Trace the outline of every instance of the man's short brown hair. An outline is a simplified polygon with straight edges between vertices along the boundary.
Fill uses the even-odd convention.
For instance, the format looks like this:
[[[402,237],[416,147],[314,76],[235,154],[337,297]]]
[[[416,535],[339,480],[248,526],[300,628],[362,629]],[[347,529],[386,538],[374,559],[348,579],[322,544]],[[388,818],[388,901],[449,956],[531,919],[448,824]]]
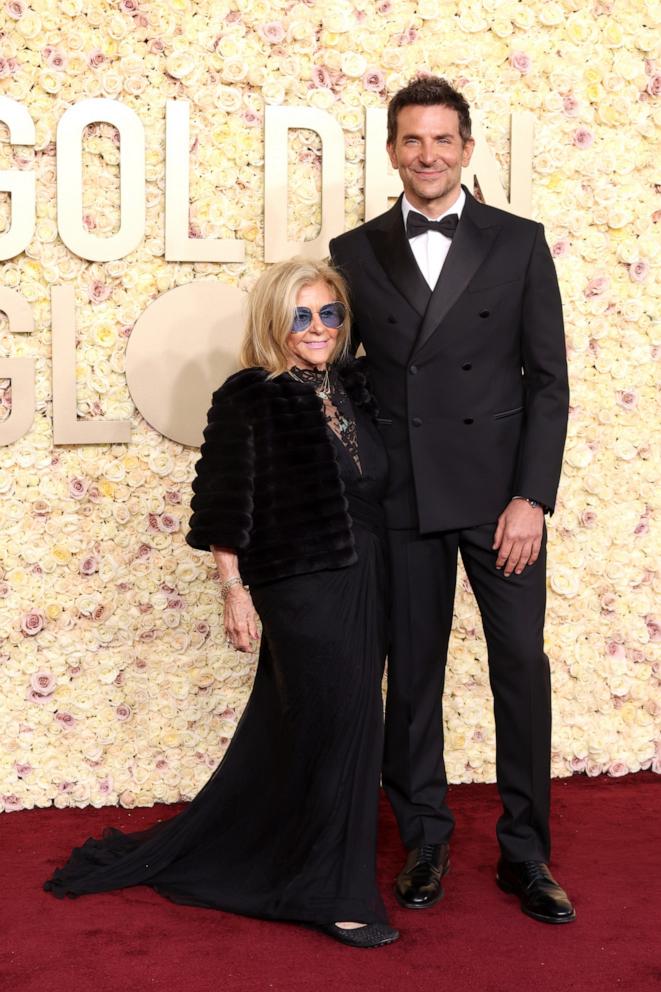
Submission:
[[[464,144],[471,136],[471,122],[469,105],[464,96],[442,77],[428,75],[416,77],[408,82],[406,86],[398,91],[389,102],[387,118],[387,140],[390,145],[395,145],[397,133],[397,116],[404,107],[412,105],[430,106],[439,105],[449,107],[457,112],[459,119],[459,133]]]

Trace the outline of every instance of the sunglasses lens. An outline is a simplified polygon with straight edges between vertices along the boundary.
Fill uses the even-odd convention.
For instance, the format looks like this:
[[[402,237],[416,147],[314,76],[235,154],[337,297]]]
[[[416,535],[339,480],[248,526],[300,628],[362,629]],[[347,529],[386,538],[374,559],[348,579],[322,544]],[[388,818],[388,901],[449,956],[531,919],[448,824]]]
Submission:
[[[310,309],[306,307],[296,307],[294,311],[294,316],[292,326],[292,333],[299,333],[307,329],[311,323],[313,314]]]
[[[343,324],[345,317],[345,308],[341,302],[337,301],[325,305],[318,311],[320,320],[326,327],[333,328],[338,328]],[[313,312],[309,307],[299,306],[294,309],[294,314],[291,333],[300,333],[308,329],[312,322],[313,318]]]
[[[341,302],[334,302],[322,307],[319,313],[320,318],[324,325],[331,328],[337,328],[341,326],[345,317],[345,309]]]

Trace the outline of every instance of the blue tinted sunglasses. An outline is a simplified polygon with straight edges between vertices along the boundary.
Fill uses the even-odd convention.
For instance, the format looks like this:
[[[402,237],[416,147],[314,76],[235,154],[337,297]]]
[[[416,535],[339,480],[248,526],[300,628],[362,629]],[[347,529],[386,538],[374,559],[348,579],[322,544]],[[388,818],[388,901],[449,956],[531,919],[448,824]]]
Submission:
[[[323,306],[317,311],[312,311],[309,307],[301,306],[295,307],[293,320],[291,329],[291,333],[300,333],[308,329],[312,322],[314,314],[317,313],[322,323],[329,328],[337,328],[341,326],[345,320],[346,312],[344,305],[338,301],[334,301]]]

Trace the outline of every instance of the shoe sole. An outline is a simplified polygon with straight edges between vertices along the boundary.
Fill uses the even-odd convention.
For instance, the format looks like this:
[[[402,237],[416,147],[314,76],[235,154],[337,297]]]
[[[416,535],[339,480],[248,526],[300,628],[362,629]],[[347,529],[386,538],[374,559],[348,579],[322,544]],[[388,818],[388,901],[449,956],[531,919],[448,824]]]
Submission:
[[[496,882],[499,888],[506,894],[514,895],[519,898],[521,911],[526,915],[540,922],[559,925],[576,921],[576,915],[575,911],[571,916],[560,918],[554,918],[545,916],[534,912],[523,905],[523,901],[516,889],[496,876]]]
[[[445,893],[441,885],[438,895],[431,899],[423,903],[411,903],[406,901],[400,894],[395,883],[393,889],[396,899],[400,906],[407,909],[420,910],[429,908],[435,905],[443,899]],[[446,876],[450,868],[449,860],[441,874],[441,880]]]
[[[400,936],[399,932],[392,936],[384,939],[377,942],[366,944],[353,943],[352,941],[344,939],[336,933],[329,933],[328,931],[322,930],[325,935],[346,947],[352,947],[360,950],[373,949],[391,944],[397,941]]]

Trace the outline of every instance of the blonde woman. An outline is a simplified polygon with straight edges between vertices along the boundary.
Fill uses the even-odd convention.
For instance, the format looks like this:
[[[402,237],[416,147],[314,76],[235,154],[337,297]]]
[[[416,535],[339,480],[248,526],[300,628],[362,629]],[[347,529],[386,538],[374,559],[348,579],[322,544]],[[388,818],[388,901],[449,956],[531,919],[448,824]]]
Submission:
[[[259,662],[252,694],[223,761],[193,802],[179,816],[136,835],[107,832],[102,841],[89,840],[45,886],[60,897],[145,883],[177,902],[312,924],[346,945],[372,947],[392,943],[399,934],[389,926],[375,880],[377,808],[382,741],[381,681],[386,645],[386,572],[381,504],[388,465],[375,423],[371,397],[359,363],[347,357],[350,326],[346,286],[336,270],[317,262],[297,258],[274,266],[261,275],[252,293],[241,368],[215,392],[195,477],[188,544],[212,553],[218,568],[227,642],[240,651],[252,651],[262,624]]]

